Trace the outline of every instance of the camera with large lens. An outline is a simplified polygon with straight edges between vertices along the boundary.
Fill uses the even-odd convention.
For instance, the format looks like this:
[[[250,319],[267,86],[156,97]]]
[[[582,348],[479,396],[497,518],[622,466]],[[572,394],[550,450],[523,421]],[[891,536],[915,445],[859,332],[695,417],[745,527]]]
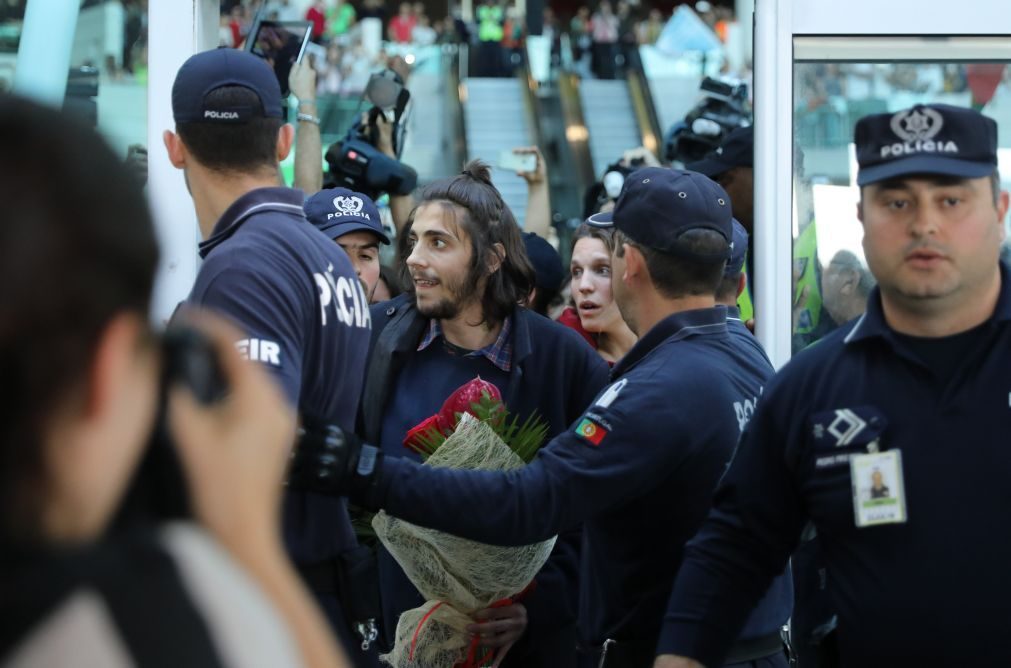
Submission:
[[[751,111],[748,104],[747,87],[745,83],[730,83],[707,77],[700,84],[700,90],[705,94],[701,101],[680,121],[672,126],[664,138],[664,157],[668,162],[686,164],[700,160],[719,146],[725,135],[735,128],[751,124]]]
[[[401,78],[393,70],[387,69],[372,75],[364,91],[361,106],[367,101],[371,106],[364,119],[356,118],[344,139],[331,145],[325,155],[330,171],[330,180],[324,187],[345,187],[365,194],[375,200],[382,194],[405,195],[413,191],[417,182],[417,171],[399,160],[403,148],[404,122],[410,95]],[[380,115],[391,125],[393,149],[396,158],[386,155],[378,148]]]
[[[160,382],[158,415],[149,442],[136,473],[127,491],[117,522],[118,527],[146,521],[185,518],[192,515],[186,482],[168,424],[167,400],[170,388],[179,385],[186,387],[202,405],[211,405],[224,399],[228,390],[213,344],[204,334],[181,321],[172,322],[160,338],[162,353],[162,371]]]

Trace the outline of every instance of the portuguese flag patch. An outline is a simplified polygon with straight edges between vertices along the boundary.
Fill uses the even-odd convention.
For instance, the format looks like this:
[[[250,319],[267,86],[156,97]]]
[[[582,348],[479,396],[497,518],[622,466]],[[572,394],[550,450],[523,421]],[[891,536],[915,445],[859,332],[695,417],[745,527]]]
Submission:
[[[584,418],[576,427],[576,433],[582,436],[587,440],[594,445],[599,445],[603,439],[609,432],[598,424],[588,418]]]

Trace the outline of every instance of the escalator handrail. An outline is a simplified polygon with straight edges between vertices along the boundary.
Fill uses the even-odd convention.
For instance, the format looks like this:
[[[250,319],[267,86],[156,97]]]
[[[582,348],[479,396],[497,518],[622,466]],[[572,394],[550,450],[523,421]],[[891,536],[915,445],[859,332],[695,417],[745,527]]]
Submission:
[[[661,157],[663,135],[649,83],[648,78],[643,67],[638,48],[629,52],[632,56],[626,66],[626,77],[628,82],[630,97],[642,140],[642,144],[659,158]]]
[[[558,87],[563,116],[563,121],[566,128],[581,128],[583,132],[582,136],[567,137],[569,148],[573,155],[573,161],[577,168],[576,178],[580,192],[584,192],[600,177],[595,172],[592,156],[590,152],[588,130],[579,89],[581,81],[578,75],[573,72],[560,72],[558,79]]]
[[[528,138],[533,146],[542,146],[542,135],[539,120],[540,113],[537,98],[538,83],[533,77],[527,59],[523,59],[521,65],[516,68],[515,76],[519,79],[525,110],[527,116]]]
[[[445,74],[447,103],[452,110],[454,118],[452,137],[454,141],[453,148],[455,147],[456,161],[461,167],[469,156],[467,143],[466,124],[466,116],[463,109],[463,102],[461,98],[466,84],[466,66],[469,56],[469,50],[466,44],[461,44],[458,49],[453,49]]]

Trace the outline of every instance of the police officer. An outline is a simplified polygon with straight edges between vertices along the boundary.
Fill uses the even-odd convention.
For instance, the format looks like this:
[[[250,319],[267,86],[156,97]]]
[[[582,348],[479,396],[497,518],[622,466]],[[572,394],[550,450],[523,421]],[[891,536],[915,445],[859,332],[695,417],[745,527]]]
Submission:
[[[695,533],[709,505],[711,493],[736,444],[739,432],[771,371],[767,365],[729,339],[725,307],[715,305],[714,296],[724,271],[732,234],[729,197],[716,183],[697,173],[645,167],[627,179],[612,216],[619,235],[612,261],[615,300],[639,341],[613,369],[612,382],[570,428],[545,445],[531,465],[506,473],[459,471],[420,466],[404,458],[377,459],[376,448],[348,443],[342,449],[317,452],[302,448],[295,459],[298,483],[324,489],[318,474],[335,482],[329,489],[350,490],[359,502],[420,524],[496,545],[524,545],[585,521],[580,579],[579,634],[582,666],[649,666],[653,660],[664,606],[687,539]],[[785,615],[756,622],[759,635],[740,648],[742,662],[778,652],[777,630]],[[595,219],[598,225],[612,225],[607,216]]]
[[[732,222],[732,250],[716,295],[716,303],[725,305],[727,310],[727,329],[731,340],[754,359],[756,364],[765,366],[769,379],[775,372],[765,350],[744,322],[738,303],[739,296],[746,290],[747,278],[744,268],[749,246],[749,236],[743,225],[735,218]],[[780,648],[780,643],[774,625],[776,621],[783,625],[790,619],[794,600],[794,580],[789,571],[785,570],[783,575],[777,578],[773,585],[752,613],[741,634],[741,638],[750,640],[751,648],[762,642],[768,643],[769,655],[747,663],[735,660],[742,655],[755,656],[761,652],[749,651],[742,652],[740,646],[735,649],[736,654],[728,656],[726,664],[766,667],[780,665],[786,660]],[[739,418],[744,426],[753,413],[755,405],[746,402],[741,407]]]
[[[283,123],[280,87],[272,71],[262,60],[242,51],[223,49],[195,54],[182,65],[174,82],[172,96],[176,132],[165,131],[164,139],[172,165],[184,170],[204,240],[198,249],[204,261],[187,302],[224,313],[240,326],[246,336],[235,344],[243,355],[264,365],[279,382],[289,403],[299,411],[303,424],[333,424],[345,429],[353,428],[362,386],[371,321],[366,298],[346,253],[304,219],[301,191],[279,187],[278,161],[287,155],[292,139],[292,127]],[[361,638],[352,643],[347,623],[335,597],[334,559],[357,545],[343,500],[289,492],[284,505],[284,533],[289,552],[304,574],[321,574],[312,581],[330,619],[348,647],[361,645]]]
[[[735,218],[732,222],[732,235],[733,245],[730,258],[727,263],[722,280],[716,294],[716,302],[727,307],[728,332],[746,347],[751,349],[767,363],[771,366],[768,356],[755,337],[745,324],[746,319],[740,305],[740,300],[747,292],[747,276],[744,269],[748,252],[749,236],[743,225]]]
[[[305,201],[304,206],[306,218],[344,250],[350,259],[358,277],[362,281],[369,303],[373,303],[374,295],[380,279],[380,269],[379,244],[390,245],[390,240],[383,228],[379,211],[372,199],[365,194],[344,188],[333,188],[320,191]]]
[[[843,666],[1005,666],[1011,664],[1011,647],[1004,640],[1011,617],[1011,579],[1006,577],[1011,541],[992,528],[1004,525],[1011,502],[1006,491],[1011,468],[1006,442],[1011,425],[1007,371],[1011,356],[1011,286],[1007,269],[998,259],[1009,195],[998,188],[996,123],[973,110],[937,104],[863,117],[855,129],[865,256],[878,282],[864,315],[795,357],[771,383],[717,495],[711,515],[689,546],[670,601],[657,667],[718,665],[746,611],[792,552],[808,519],[815,525],[827,567],[829,593],[838,614],[838,646]],[[888,497],[874,491],[887,485]]]
[[[753,233],[754,205],[754,170],[753,166],[754,146],[754,130],[752,126],[734,129],[725,136],[720,145],[701,160],[687,164],[687,168],[707,175],[721,185],[731,197],[734,217],[741,224],[746,236]],[[746,281],[742,291],[737,298],[737,303],[743,322],[754,318],[754,309],[749,285]],[[747,277],[753,276],[753,255],[746,247]]]

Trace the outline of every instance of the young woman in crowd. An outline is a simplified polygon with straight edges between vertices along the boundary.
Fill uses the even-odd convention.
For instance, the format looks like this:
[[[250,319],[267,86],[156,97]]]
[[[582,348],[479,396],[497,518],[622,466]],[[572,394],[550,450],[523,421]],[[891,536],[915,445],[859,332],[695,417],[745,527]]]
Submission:
[[[599,228],[583,223],[575,233],[570,262],[572,308],[567,308],[558,321],[581,333],[598,352],[605,361],[612,365],[627,353],[638,339],[622,318],[613,297],[611,286],[611,258],[614,247],[613,228]]]

